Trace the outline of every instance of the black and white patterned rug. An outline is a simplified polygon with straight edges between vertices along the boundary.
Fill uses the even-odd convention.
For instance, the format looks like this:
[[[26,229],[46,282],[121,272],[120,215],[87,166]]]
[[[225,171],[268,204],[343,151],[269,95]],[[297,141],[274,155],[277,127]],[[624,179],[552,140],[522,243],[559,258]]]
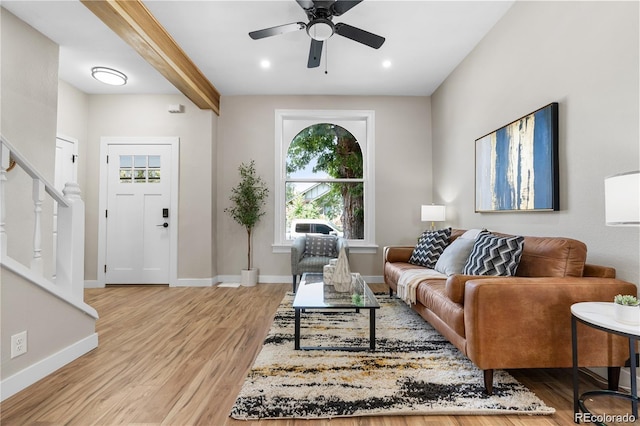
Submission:
[[[324,351],[294,351],[294,311],[292,307],[293,293],[288,293],[280,304],[263,347],[250,371],[229,416],[238,419],[285,418],[326,418],[350,416],[389,415],[432,415],[551,414],[556,410],[547,406],[529,390],[504,371],[498,370],[494,372],[494,393],[491,397],[483,393],[483,374],[450,343],[401,300],[384,295],[376,296],[381,306],[376,315],[376,352]],[[369,313],[365,309],[361,313],[336,311],[331,313],[307,312],[302,314],[302,346],[368,346]]]

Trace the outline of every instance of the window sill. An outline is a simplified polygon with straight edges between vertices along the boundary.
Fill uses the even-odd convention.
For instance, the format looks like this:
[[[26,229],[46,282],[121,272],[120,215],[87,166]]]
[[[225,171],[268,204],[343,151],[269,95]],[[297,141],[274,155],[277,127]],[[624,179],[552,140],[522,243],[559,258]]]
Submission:
[[[370,254],[374,254],[378,252],[379,246],[375,244],[355,243],[349,242],[349,254],[355,253]],[[272,253],[290,253],[291,243],[283,243],[279,244],[272,244]]]

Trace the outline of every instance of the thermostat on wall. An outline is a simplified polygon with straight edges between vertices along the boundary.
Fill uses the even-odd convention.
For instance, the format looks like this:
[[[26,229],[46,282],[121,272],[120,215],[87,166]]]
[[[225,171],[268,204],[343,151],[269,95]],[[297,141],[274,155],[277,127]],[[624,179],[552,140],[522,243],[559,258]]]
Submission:
[[[168,105],[168,112],[171,113],[182,113],[184,109],[184,106],[180,104],[172,104]]]

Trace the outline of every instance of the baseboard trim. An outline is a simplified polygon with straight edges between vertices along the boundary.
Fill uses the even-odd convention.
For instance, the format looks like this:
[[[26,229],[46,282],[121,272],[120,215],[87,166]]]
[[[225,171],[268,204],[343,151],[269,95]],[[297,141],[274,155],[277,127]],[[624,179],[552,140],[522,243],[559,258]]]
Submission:
[[[290,275],[281,276],[277,275],[259,275],[258,282],[261,284],[271,284],[292,283],[292,276]],[[214,279],[214,283],[234,283],[240,282],[241,278],[240,275],[221,275]],[[382,276],[363,276],[363,279],[368,283],[384,283],[384,280]]]
[[[176,287],[211,287],[218,283],[227,283],[240,282],[241,278],[240,275],[220,275],[212,278],[201,278],[195,279],[179,278]],[[287,275],[283,276],[279,275],[260,275],[258,279],[258,283],[273,283],[277,284],[282,283],[290,283],[292,279],[291,275]],[[105,288],[105,285],[98,280],[85,280],[84,285],[85,288]],[[367,283],[384,283],[384,280],[382,276],[363,276],[363,277]]]
[[[192,278],[191,279],[185,278],[178,278],[176,287],[211,287],[215,282],[213,278],[198,278],[200,279]]]
[[[631,382],[631,378],[630,369],[626,367],[621,368],[619,384],[620,387],[630,392]],[[602,382],[606,383],[608,372],[607,368],[601,367],[592,367],[587,369],[595,374],[600,377]],[[640,383],[640,375],[637,375],[637,382]],[[636,395],[640,397],[640,390],[639,388]]]
[[[98,346],[98,334],[94,333],[59,351],[44,359],[40,360],[15,374],[5,379],[0,382],[0,402],[12,396],[64,366],[92,350]]]
[[[99,281],[97,280],[85,280],[84,283],[84,288],[105,288],[105,285]]]

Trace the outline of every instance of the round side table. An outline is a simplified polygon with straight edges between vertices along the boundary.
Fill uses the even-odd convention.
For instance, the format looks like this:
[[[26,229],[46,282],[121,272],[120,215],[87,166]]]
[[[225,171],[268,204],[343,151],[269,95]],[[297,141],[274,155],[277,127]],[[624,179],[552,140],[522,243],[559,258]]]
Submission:
[[[640,337],[640,325],[630,325],[619,322],[614,319],[614,302],[582,302],[571,305],[572,348],[573,354],[573,382],[574,404],[574,422],[579,423],[580,413],[591,414],[585,406],[584,401],[587,396],[604,395],[626,399],[631,402],[632,414],[634,421],[638,419],[638,395],[636,365],[636,348],[637,342]],[[613,390],[606,390],[590,391],[579,395],[578,386],[578,360],[577,325],[578,321],[586,325],[606,332],[623,336],[629,339],[631,393],[629,394]],[[596,424],[605,425],[605,422],[595,421]]]

